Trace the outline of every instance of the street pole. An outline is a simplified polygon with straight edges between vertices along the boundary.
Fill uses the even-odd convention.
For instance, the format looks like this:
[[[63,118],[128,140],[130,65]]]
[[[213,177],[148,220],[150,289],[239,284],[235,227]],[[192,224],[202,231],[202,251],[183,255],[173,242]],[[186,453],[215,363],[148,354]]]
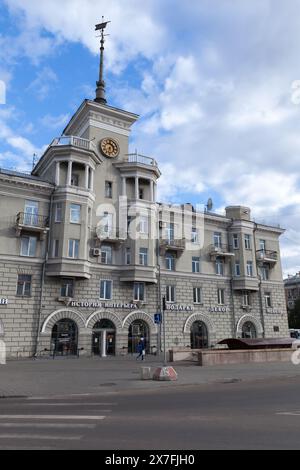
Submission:
[[[166,300],[165,295],[162,300],[163,300],[163,337],[163,341],[164,359],[164,365],[166,368],[167,364],[166,349],[166,317]]]

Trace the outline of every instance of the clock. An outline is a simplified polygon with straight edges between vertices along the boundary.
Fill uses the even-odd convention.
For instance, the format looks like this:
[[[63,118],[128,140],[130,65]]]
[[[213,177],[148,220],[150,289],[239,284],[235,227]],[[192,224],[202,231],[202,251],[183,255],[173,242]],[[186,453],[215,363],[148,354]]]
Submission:
[[[118,156],[120,151],[118,143],[113,139],[111,138],[105,138],[101,140],[100,145],[100,149],[103,155],[107,157],[114,158]]]

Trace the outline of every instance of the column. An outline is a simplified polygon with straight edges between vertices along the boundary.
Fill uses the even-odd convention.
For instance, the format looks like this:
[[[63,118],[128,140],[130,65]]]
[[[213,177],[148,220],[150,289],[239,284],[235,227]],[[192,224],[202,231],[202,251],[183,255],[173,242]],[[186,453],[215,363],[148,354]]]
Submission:
[[[59,186],[60,180],[60,161],[57,161],[56,164],[56,171],[55,182],[56,186]]]
[[[94,189],[94,171],[91,167],[90,180],[90,190],[93,191]]]
[[[71,186],[72,172],[72,167],[73,163],[70,159],[68,162],[67,182],[67,185],[70,186]]]
[[[154,202],[154,183],[151,179],[150,181],[150,201],[153,202]]]
[[[89,174],[90,168],[88,164],[86,164],[85,167],[85,189],[89,189]]]
[[[154,202],[158,201],[157,200],[157,185],[158,184],[154,183]]]
[[[101,331],[101,357],[106,357],[106,330],[102,330],[104,331]]]
[[[122,177],[122,196],[126,196],[126,178],[124,177]]]
[[[138,200],[139,198],[139,177],[135,177],[135,199]]]

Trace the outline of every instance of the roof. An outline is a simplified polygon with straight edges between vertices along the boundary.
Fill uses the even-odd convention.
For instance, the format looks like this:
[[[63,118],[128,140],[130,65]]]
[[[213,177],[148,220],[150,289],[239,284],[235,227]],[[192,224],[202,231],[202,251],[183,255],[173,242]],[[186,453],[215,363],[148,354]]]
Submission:
[[[8,169],[0,168],[0,174],[22,178],[33,180],[37,182],[44,182],[49,183],[49,181],[45,180],[42,179],[36,176],[34,176],[30,173],[17,171]]]

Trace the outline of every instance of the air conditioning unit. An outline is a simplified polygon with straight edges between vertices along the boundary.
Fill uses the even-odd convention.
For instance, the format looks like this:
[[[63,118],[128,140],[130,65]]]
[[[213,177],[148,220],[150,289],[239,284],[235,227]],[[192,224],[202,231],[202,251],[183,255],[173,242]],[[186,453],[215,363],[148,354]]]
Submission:
[[[92,251],[92,255],[96,257],[99,257],[101,254],[101,249],[99,248],[94,248]]]

